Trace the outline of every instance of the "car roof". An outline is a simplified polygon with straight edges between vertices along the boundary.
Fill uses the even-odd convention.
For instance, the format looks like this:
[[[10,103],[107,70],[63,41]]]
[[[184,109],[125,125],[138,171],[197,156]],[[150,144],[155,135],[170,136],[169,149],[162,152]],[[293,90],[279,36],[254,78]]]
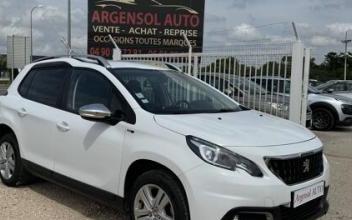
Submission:
[[[111,67],[112,68],[118,68],[120,69],[125,68],[135,68],[139,69],[156,70],[170,70],[168,69],[160,66],[144,63],[140,62],[122,61],[108,61]]]
[[[150,61],[117,61],[105,60],[105,66],[103,65],[103,67],[115,69],[119,69],[134,68],[138,69],[155,70],[169,70],[169,69],[160,64],[153,62],[147,63]],[[89,65],[95,65],[102,66],[97,60],[95,60],[88,58],[78,58],[61,57],[57,58],[53,58],[41,60],[37,62],[35,61],[31,64],[30,65],[44,64],[48,63],[61,62],[69,62],[73,64],[74,65],[78,65],[83,63]]]

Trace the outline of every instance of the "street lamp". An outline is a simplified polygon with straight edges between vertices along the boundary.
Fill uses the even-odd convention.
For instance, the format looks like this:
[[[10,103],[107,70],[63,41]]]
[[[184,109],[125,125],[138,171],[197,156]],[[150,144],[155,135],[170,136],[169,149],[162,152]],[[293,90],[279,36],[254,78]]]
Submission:
[[[68,19],[67,36],[68,34],[67,38],[68,46],[71,50],[71,0],[68,0],[68,14],[67,21]],[[68,53],[70,53],[69,50]]]
[[[31,10],[30,25],[30,30],[31,46],[31,55],[30,60],[32,63],[33,59],[33,12],[37,9],[43,8],[45,6],[41,5],[38,5],[34,7]]]
[[[346,82],[347,78],[347,66],[348,50],[348,44],[352,42],[352,40],[348,39],[348,32],[351,31],[352,31],[352,29],[348,30],[347,29],[345,36],[345,40],[342,41],[343,44],[345,44],[345,57],[344,72],[344,79]]]

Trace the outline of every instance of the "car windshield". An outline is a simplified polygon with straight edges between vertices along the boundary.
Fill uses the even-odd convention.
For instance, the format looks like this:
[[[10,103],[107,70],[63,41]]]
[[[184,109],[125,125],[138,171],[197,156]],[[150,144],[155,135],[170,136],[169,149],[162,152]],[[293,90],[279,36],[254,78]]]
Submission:
[[[240,89],[247,92],[247,93],[252,94],[261,94],[263,95],[268,94],[268,91],[264,88],[252,81],[247,78],[240,78],[240,79],[237,77],[232,77],[231,81],[232,80],[234,82],[234,86],[239,86]]]
[[[327,82],[322,84],[316,87],[318,90],[322,90],[335,84],[337,82],[333,81],[329,81]]]
[[[322,92],[316,88],[312,86],[309,86],[308,89],[308,93],[316,94],[320,94]]]
[[[155,114],[185,114],[208,113],[233,112],[241,111],[243,109],[240,106],[224,95],[205,84],[194,78],[175,71],[161,70],[129,69],[113,69],[113,73],[126,87],[143,109]]]

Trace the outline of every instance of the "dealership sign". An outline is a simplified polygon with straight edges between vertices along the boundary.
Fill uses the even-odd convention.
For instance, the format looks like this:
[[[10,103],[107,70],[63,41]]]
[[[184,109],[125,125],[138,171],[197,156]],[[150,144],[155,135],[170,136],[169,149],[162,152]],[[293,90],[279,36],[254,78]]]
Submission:
[[[108,58],[112,57],[113,45],[108,35],[111,35],[124,54],[147,53],[167,53],[184,52],[188,50],[187,43],[183,37],[184,34],[188,37],[195,52],[201,52],[203,43],[204,11],[205,0],[89,0],[88,11],[88,53],[90,54],[103,56]]]

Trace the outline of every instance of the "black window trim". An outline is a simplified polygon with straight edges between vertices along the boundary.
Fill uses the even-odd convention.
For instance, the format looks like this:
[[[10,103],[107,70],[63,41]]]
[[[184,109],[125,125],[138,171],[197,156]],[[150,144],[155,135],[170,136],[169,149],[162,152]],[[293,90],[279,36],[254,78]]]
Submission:
[[[75,70],[84,70],[93,72],[100,75],[101,76],[109,83],[112,89],[116,94],[119,99],[124,103],[122,103],[126,108],[126,112],[123,113],[125,113],[127,118],[123,121],[130,124],[135,124],[136,122],[136,115],[131,106],[124,96],[121,93],[116,86],[112,83],[110,79],[108,78],[103,74],[97,70],[91,68],[83,67],[72,67],[72,70],[70,76],[66,81],[64,85],[64,91],[60,105],[61,105],[63,111],[69,112],[76,115],[80,114],[67,108],[67,102],[68,96],[69,91],[70,81]]]
[[[21,81],[17,89],[18,94],[23,98],[30,101],[50,107],[67,112],[77,115],[79,115],[78,113],[71,111],[67,109],[66,104],[68,93],[68,89],[70,84],[70,80],[75,69],[80,69],[87,70],[98,73],[107,80],[111,84],[111,88],[115,91],[117,96],[123,101],[127,108],[125,113],[127,116],[125,122],[131,124],[136,124],[136,115],[132,108],[130,104],[113,83],[103,74],[97,70],[91,68],[83,67],[74,67],[68,63],[60,61],[61,62],[51,62],[38,64],[34,66],[29,70]],[[60,98],[59,96],[58,101],[55,106],[48,105],[44,103],[37,102],[26,97],[28,93],[28,88],[25,94],[21,94],[20,89],[27,77],[29,77],[30,73],[35,70],[40,69],[44,69],[57,68],[59,67],[64,67],[69,70],[64,80],[64,83],[62,88]],[[32,77],[29,87],[32,85],[33,79]],[[107,70],[112,74],[111,71]]]
[[[21,93],[20,90],[25,80],[28,78],[32,71],[37,70],[50,69],[59,68],[61,67],[66,68],[71,71],[66,74],[63,85],[65,85],[66,84],[68,79],[71,75],[72,70],[71,72],[72,67],[69,63],[65,62],[52,62],[48,63],[44,63],[38,64],[34,66],[29,70],[21,81],[17,89],[18,94],[24,99],[40,104],[50,107],[55,108],[61,110],[65,110],[61,108],[61,104],[63,95],[65,93],[64,86],[61,89],[60,95],[58,98],[57,102],[54,106],[50,105],[40,102],[30,99],[27,96],[30,88],[33,82],[33,79],[35,75],[32,77],[28,87],[24,94]]]

